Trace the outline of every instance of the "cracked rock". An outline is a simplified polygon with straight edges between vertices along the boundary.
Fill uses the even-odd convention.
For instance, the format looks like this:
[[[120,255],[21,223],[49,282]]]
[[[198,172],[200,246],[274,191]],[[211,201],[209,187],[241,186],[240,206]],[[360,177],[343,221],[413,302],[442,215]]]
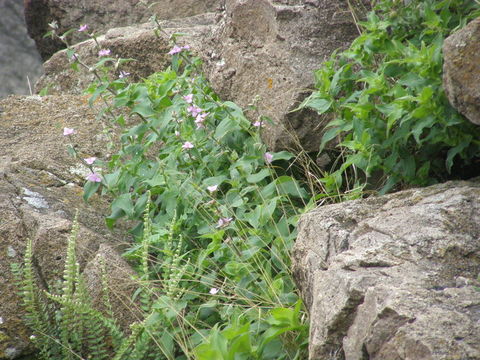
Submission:
[[[43,97],[41,101],[34,97],[13,96],[0,101],[0,105],[4,110],[0,115],[0,292],[2,299],[0,303],[0,359],[10,359],[23,358],[34,351],[29,340],[30,332],[23,322],[23,313],[16,280],[10,268],[12,263],[22,264],[27,239],[32,238],[35,268],[40,289],[51,288],[62,276],[63,272],[67,239],[71,230],[73,217],[78,208],[80,230],[77,242],[77,256],[82,270],[94,259],[102,246],[109,246],[110,256],[105,258],[105,265],[117,274],[132,274],[128,264],[121,262],[112,255],[123,241],[127,241],[124,235],[110,232],[105,228],[104,217],[108,212],[108,204],[95,195],[89,205],[82,200],[83,177],[69,171],[77,163],[68,154],[66,149],[67,141],[74,141],[81,156],[86,157],[93,153],[99,158],[107,157],[101,151],[107,146],[90,135],[102,132],[102,125],[95,117],[94,109],[90,109],[82,96]],[[67,139],[63,136],[63,127],[76,127],[75,138]],[[135,317],[122,308],[122,319],[125,326]],[[119,288],[126,300],[131,295],[130,288]],[[89,276],[90,285],[99,284],[99,277]],[[79,119],[76,114],[83,114]]]
[[[480,178],[467,182],[450,182],[426,188],[409,190],[388,195],[321,207],[302,216],[299,226],[299,232],[293,255],[294,276],[310,314],[310,360],[336,359],[349,360],[398,360],[402,359],[419,360],[480,359],[480,293],[476,287],[480,264]]]

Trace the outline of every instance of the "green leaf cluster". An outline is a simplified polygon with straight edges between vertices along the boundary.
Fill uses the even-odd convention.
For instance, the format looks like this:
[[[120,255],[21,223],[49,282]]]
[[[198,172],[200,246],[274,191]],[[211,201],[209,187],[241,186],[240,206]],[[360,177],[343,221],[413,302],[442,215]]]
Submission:
[[[107,223],[111,227],[122,218],[138,221],[132,232],[137,240],[124,255],[137,264],[140,280],[153,284],[150,288],[141,287],[137,293],[145,307],[150,330],[143,333],[151,344],[161,344],[156,359],[184,359],[201,354],[220,351],[224,358],[261,359],[294,359],[305,354],[308,329],[302,318],[303,310],[291,276],[289,251],[296,236],[296,222],[309,197],[301,184],[276,165],[281,160],[289,160],[293,155],[287,152],[272,153],[272,163],[260,138],[259,129],[251,124],[237,105],[228,101],[222,101],[214,94],[201,73],[199,60],[183,53],[174,55],[171,68],[153,75],[141,82],[116,86],[116,94],[111,96],[114,109],[123,109],[113,122],[121,128],[120,148],[105,165],[108,171],[103,176],[101,191],[114,197]],[[98,188],[86,183],[85,198],[92,196]],[[215,349],[215,338],[224,337],[221,349]],[[244,355],[231,355],[241,350]],[[197,109],[203,117],[198,118]]]
[[[340,141],[334,151],[339,158],[337,166],[327,173],[322,180],[330,191],[335,191],[350,182],[363,183],[385,192],[395,187],[399,188],[411,185],[424,186],[450,178],[454,163],[467,164],[480,155],[480,136],[478,130],[451,107],[442,86],[442,45],[446,36],[480,14],[480,3],[468,0],[413,0],[406,3],[396,0],[382,0],[360,25],[363,31],[347,50],[334,54],[316,73],[316,90],[301,105],[331,117],[321,144],[321,152],[334,138]]]
[[[79,270],[75,249],[78,232],[78,223],[75,218],[71,234],[68,240],[63,280],[59,289],[41,289],[38,283],[33,262],[32,240],[28,241],[25,253],[20,285],[24,308],[26,312],[26,321],[32,331],[31,341],[39,349],[38,359],[51,360],[89,358],[99,360],[111,358],[121,346],[125,336],[116,323],[115,319],[94,309],[92,305],[82,277]]]

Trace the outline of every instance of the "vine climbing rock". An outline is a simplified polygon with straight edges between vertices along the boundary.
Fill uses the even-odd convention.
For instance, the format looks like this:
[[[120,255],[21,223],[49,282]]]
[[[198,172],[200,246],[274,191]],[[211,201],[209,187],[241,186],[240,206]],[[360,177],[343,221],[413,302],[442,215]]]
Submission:
[[[81,269],[92,269],[98,261],[98,257],[104,256],[107,273],[116,273],[112,278],[112,289],[119,289],[114,294],[120,294],[124,302],[133,295],[131,277],[134,271],[117,255],[112,255],[129,240],[120,233],[112,233],[106,229],[104,218],[108,213],[108,205],[106,201],[95,195],[89,205],[82,200],[82,187],[89,170],[78,161],[68,155],[66,145],[72,140],[82,157],[96,156],[100,159],[108,159],[108,153],[103,152],[108,141],[101,123],[95,116],[96,110],[89,107],[85,97],[75,96],[42,97],[38,96],[12,96],[0,101],[0,293],[2,297],[0,304],[0,359],[17,359],[32,352],[29,342],[30,332],[21,319],[24,315],[19,296],[17,282],[11,270],[12,264],[22,264],[27,239],[32,239],[35,270],[38,276],[39,288],[53,288],[62,277],[65,259],[66,243],[72,227],[72,220],[78,208],[80,230],[77,242],[77,256]],[[87,286],[92,288],[101,283],[98,274],[89,270]],[[134,315],[123,310],[122,320],[125,325],[135,319]],[[75,134],[68,137],[63,135],[63,127],[75,128]],[[93,299],[101,295],[92,292]]]
[[[478,280],[480,269],[480,178],[467,182],[450,182],[426,188],[403,191],[393,194],[321,207],[302,216],[299,226],[299,232],[293,255],[294,275],[310,314],[310,360],[331,359],[357,360],[364,359],[376,360],[395,359],[423,360],[480,359],[480,284]]]
[[[452,34],[445,40],[443,48],[444,58],[444,67],[443,84],[449,100],[454,107],[474,124],[480,125],[480,18],[477,18],[462,29]]]
[[[78,29],[81,25],[89,24],[89,31],[94,31],[98,34],[103,34],[109,29],[122,26],[127,26],[147,22],[151,16],[155,15],[160,20],[187,17],[203,13],[215,11],[221,4],[222,0],[180,0],[144,1],[149,7],[142,5],[142,1],[120,0],[113,1],[105,0],[89,0],[85,1],[63,0],[24,0],[25,6],[25,17],[30,37],[35,40],[38,49],[43,59],[47,60],[56,52],[66,47],[59,41],[43,35],[50,31],[49,24],[55,21],[58,26],[58,32],[62,34],[71,29]],[[74,44],[85,39],[81,32],[74,31],[69,37],[70,44]]]

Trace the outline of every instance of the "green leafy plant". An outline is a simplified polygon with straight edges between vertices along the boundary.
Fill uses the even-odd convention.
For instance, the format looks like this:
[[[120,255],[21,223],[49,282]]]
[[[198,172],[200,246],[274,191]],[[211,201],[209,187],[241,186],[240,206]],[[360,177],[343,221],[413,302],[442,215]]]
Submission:
[[[24,260],[22,287],[21,293],[26,314],[27,323],[32,329],[32,341],[39,349],[41,358],[50,360],[55,359],[79,359],[83,358],[104,359],[112,359],[111,355],[120,347],[124,336],[113,318],[109,317],[94,309],[89,300],[89,296],[79,271],[79,266],[76,260],[75,245],[78,232],[78,223],[75,219],[71,234],[68,240],[63,281],[58,290],[42,290],[38,287],[33,263],[32,243],[30,239],[27,244]]]
[[[138,83],[131,83],[124,77],[119,78],[112,76],[121,60],[113,58],[98,44],[100,62],[92,67],[97,79],[88,89],[91,103],[100,99],[106,104],[101,118],[110,120],[108,126],[120,129],[119,150],[108,159],[82,158],[74,145],[75,129],[65,128],[63,133],[73,141],[68,150],[71,155],[80,159],[90,170],[83,192],[86,200],[98,193],[109,194],[113,199],[107,225],[111,227],[122,218],[136,220],[138,225],[132,231],[136,241],[124,256],[134,264],[139,275],[139,287],[135,297],[142,305],[145,317],[143,323],[135,325],[131,336],[123,342],[119,351],[133,358],[180,359],[195,358],[208,351],[221,352],[219,356],[249,358],[301,359],[305,357],[308,333],[304,313],[291,276],[289,253],[296,235],[295,226],[308,198],[308,192],[278,164],[291,159],[293,155],[287,152],[269,153],[260,140],[261,122],[250,123],[236,104],[222,101],[214,94],[201,73],[201,61],[190,54],[189,47],[174,44],[171,51],[173,66]],[[88,67],[69,46],[66,53],[73,61],[73,67]],[[228,337],[221,350],[215,348],[217,334]],[[248,337],[251,347],[242,347]]]
[[[338,146],[332,150],[340,158],[335,167],[322,179],[329,191],[335,191],[349,183],[365,184],[385,192],[395,187],[399,188],[411,185],[428,185],[449,178],[455,162],[468,165],[472,160],[480,156],[480,138],[476,129],[450,106],[442,87],[442,46],[444,38],[454,30],[463,26],[470,20],[480,15],[479,3],[466,0],[414,0],[405,5],[402,1],[387,0],[378,2],[373,12],[369,13],[366,21],[359,23],[364,31],[352,44],[348,50],[335,54],[316,72],[317,88],[301,106],[311,108],[322,114],[329,114],[332,119],[323,138],[320,150],[324,150],[326,145],[335,138],[340,139]]]
[[[145,212],[152,221],[147,227],[144,220],[133,232],[139,240],[125,255],[131,260],[148,257],[150,266],[144,261],[139,262],[144,277],[162,284],[164,295],[153,301],[153,307],[164,321],[164,327],[177,345],[172,353],[184,353],[173,358],[188,357],[213,346],[211,340],[218,334],[239,331],[242,335],[258,342],[254,350],[245,350],[245,358],[262,358],[266,351],[273,351],[270,342],[285,340],[285,346],[276,346],[275,359],[295,359],[306,351],[305,340],[287,345],[296,336],[286,335],[269,322],[276,313],[296,309],[297,323],[277,327],[306,337],[306,325],[302,322],[299,301],[291,276],[289,253],[296,235],[295,227],[298,216],[306,204],[307,193],[294,178],[282,174],[283,170],[274,166],[276,160],[290,160],[292,153],[268,153],[260,140],[259,131],[262,124],[251,124],[238,106],[230,102],[222,102],[212,91],[201,74],[199,60],[190,56],[187,48],[173,47],[172,67],[151,77],[142,83],[129,84],[111,98],[116,107],[128,107],[130,117],[140,120],[134,126],[125,128],[121,137],[121,150],[106,164],[110,172],[102,177],[102,192],[113,194],[112,211],[106,222],[111,226],[122,217],[140,220]],[[236,341],[225,344],[229,356],[238,350]],[[98,190],[87,183],[84,194],[88,197]],[[114,119],[118,125],[125,126],[125,114]]]

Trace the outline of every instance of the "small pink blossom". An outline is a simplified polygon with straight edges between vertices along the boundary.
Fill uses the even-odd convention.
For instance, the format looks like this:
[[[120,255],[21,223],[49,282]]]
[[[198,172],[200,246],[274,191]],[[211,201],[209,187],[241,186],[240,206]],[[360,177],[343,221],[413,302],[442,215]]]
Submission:
[[[267,163],[271,163],[273,160],[273,155],[271,153],[267,152],[264,154],[264,158]]]
[[[195,124],[196,123],[203,123],[205,119],[209,114],[210,113],[201,113],[196,116]]]
[[[63,133],[64,137],[65,136],[71,135],[76,133],[75,129],[71,128],[69,128],[65,127]]]
[[[195,117],[201,113],[202,111],[202,109],[194,105],[187,107],[187,111],[190,112],[193,117]]]
[[[91,165],[95,162],[96,158],[97,157],[88,157],[90,158],[85,158],[84,161],[89,165]]]
[[[217,224],[216,228],[220,228],[228,226],[231,222],[232,222],[233,218],[220,218],[217,223]]]
[[[194,148],[194,145],[190,142],[186,141],[182,146],[183,149],[190,149]]]
[[[206,127],[204,125],[205,117],[209,115],[209,113],[201,113],[196,116],[195,122],[197,126],[197,130],[198,129]]]
[[[179,53],[183,50],[182,47],[180,47],[176,45],[169,51],[169,53],[167,54],[172,55]]]
[[[78,30],[78,32],[83,32],[88,30],[88,24],[83,24],[85,25],[81,25]]]
[[[86,178],[86,180],[93,182],[101,182],[101,178],[100,177],[97,173],[93,172],[94,173],[90,173]]]
[[[207,190],[212,193],[216,191],[218,189],[218,185],[211,185],[213,186],[209,186],[208,185]]]
[[[111,50],[109,49],[102,49],[98,52],[98,56],[102,57],[103,56],[109,56],[111,54]]]
[[[253,124],[254,127],[261,127],[263,125],[261,121],[255,121]]]
[[[180,132],[179,131],[175,131],[175,136],[178,137],[180,136]]]
[[[193,101],[193,94],[189,94],[184,96],[183,95],[183,99],[188,103],[191,104]]]
[[[189,50],[190,48],[190,46],[188,45],[186,45],[182,47],[182,50]]]
[[[216,288],[211,288],[209,292],[211,295],[216,295],[220,290]]]
[[[119,78],[125,78],[129,76],[131,74],[129,73],[124,71],[120,71]]]

